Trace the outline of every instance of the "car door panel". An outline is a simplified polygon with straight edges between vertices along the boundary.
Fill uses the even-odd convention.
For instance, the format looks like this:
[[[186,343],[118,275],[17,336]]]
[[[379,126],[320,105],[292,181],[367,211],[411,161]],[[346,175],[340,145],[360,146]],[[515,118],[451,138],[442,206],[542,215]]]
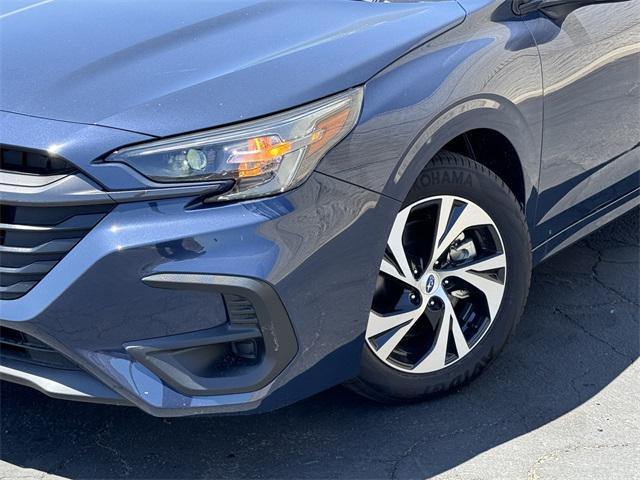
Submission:
[[[541,13],[537,18],[528,21],[539,47],[544,79],[544,128],[537,216],[536,243],[542,241],[583,218],[593,211],[639,186],[640,151],[638,144],[640,137],[640,1],[588,5],[578,8],[561,17],[551,18]]]

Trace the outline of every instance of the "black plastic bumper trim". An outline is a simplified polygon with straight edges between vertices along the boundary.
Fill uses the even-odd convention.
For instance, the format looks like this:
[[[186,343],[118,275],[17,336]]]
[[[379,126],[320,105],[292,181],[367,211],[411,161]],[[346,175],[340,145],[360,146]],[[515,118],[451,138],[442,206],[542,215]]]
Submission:
[[[298,350],[297,340],[285,308],[277,294],[269,284],[254,278],[220,275],[180,273],[161,273],[143,278],[143,282],[152,287],[170,289],[196,290],[243,296],[253,304],[259,324],[257,327],[226,324],[201,331],[127,343],[123,346],[133,358],[145,366],[171,387],[182,393],[190,395],[214,395],[253,392],[266,386],[291,362]],[[260,338],[264,340],[265,356],[258,365],[243,369],[235,375],[207,377],[199,376],[183,367],[172,354],[190,348]]]

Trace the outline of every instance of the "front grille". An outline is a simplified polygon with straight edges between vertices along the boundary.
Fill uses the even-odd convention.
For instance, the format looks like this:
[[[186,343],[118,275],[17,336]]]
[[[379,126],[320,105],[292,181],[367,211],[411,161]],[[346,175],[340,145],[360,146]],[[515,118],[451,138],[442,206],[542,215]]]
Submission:
[[[113,207],[108,205],[65,206],[47,207],[0,205],[0,299],[8,300],[21,297],[37,284]]]
[[[58,352],[39,340],[32,336],[16,330],[5,327],[0,327],[0,356],[4,358],[15,360],[52,368],[72,370],[80,370],[76,365]]]
[[[27,150],[4,145],[0,145],[0,170],[10,171],[30,174],[45,175],[56,175],[72,173],[76,170],[72,164],[63,158],[51,155],[46,152],[35,150]]]

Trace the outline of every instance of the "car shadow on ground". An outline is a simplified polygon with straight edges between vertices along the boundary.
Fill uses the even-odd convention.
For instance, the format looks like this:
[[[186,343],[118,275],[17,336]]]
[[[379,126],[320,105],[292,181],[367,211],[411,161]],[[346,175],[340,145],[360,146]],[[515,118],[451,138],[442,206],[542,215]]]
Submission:
[[[9,464],[71,478],[329,478],[424,478],[443,472],[493,447],[530,432],[567,413],[604,388],[638,357],[638,310],[639,226],[637,209],[557,255],[535,270],[528,306],[515,338],[488,371],[474,382],[451,395],[422,404],[398,407],[381,406],[358,397],[339,387],[275,412],[254,416],[157,419],[132,408],[81,404],[51,399],[30,389],[10,384],[1,385],[1,459]]]

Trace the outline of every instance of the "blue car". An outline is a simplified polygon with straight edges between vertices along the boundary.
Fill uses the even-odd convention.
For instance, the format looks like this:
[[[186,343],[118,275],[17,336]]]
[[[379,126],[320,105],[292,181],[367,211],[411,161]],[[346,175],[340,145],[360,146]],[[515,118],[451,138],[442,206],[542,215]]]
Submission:
[[[340,383],[369,398],[388,403],[416,402],[455,389],[476,377],[497,356],[512,335],[525,306],[533,266],[640,203],[640,2],[634,0],[261,1],[125,1],[5,0],[0,3],[0,377],[59,398],[136,406],[154,416],[257,412],[278,408]]]

